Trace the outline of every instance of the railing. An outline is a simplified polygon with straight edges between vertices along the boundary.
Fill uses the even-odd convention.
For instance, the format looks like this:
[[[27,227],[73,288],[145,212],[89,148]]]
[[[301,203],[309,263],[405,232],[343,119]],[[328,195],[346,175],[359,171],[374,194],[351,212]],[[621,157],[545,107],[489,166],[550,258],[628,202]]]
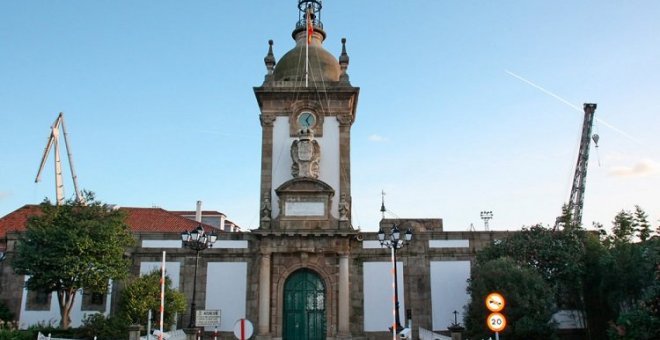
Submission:
[[[165,332],[166,336],[162,337],[165,339],[170,340],[184,340],[186,339],[186,335],[182,329],[180,329],[170,332]],[[150,338],[152,340],[156,340],[159,338],[155,335],[151,335]],[[147,340],[147,336],[142,336],[144,337],[140,337],[141,340]]]
[[[47,336],[43,334],[40,332],[38,332],[37,340],[73,340],[75,339],[61,338],[55,338],[50,336],[50,332]]]

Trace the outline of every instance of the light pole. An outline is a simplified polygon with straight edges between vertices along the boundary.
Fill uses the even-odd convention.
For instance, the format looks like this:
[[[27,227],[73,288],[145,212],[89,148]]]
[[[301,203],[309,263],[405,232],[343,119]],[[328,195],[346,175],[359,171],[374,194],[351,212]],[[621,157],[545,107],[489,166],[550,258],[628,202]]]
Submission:
[[[214,230],[211,234],[206,234],[203,227],[200,224],[197,228],[191,231],[185,231],[181,233],[182,244],[184,248],[188,248],[193,250],[196,252],[194,276],[193,279],[193,292],[191,304],[191,313],[190,317],[189,328],[195,328],[196,308],[196,287],[197,271],[200,251],[204,250],[213,246],[217,239],[217,235]]]
[[[485,231],[489,231],[489,219],[490,221],[493,217],[493,212],[491,211],[481,211],[480,215],[482,220],[484,221],[484,223]]]
[[[393,270],[394,309],[394,320],[392,328],[393,338],[395,340],[397,335],[403,328],[400,322],[399,311],[398,286],[397,281],[397,275],[396,254],[397,250],[401,248],[412,239],[412,232],[409,228],[405,233],[404,239],[401,239],[401,234],[397,226],[393,225],[391,232],[386,238],[385,232],[381,227],[378,233],[378,239],[382,247],[385,246],[391,249],[391,254]]]

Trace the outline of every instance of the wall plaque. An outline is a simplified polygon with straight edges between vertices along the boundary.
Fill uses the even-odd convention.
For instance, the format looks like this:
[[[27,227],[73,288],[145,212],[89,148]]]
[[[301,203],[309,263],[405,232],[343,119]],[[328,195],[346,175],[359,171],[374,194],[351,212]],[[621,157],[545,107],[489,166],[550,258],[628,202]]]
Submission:
[[[285,216],[325,216],[324,202],[285,202]]]

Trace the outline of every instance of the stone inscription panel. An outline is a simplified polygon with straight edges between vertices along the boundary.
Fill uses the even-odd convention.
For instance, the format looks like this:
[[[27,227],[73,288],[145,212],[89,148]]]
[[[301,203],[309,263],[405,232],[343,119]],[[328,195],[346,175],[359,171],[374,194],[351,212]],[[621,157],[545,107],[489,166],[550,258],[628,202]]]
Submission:
[[[285,216],[299,216],[303,217],[314,216],[325,216],[324,202],[291,202],[287,201],[285,204]]]

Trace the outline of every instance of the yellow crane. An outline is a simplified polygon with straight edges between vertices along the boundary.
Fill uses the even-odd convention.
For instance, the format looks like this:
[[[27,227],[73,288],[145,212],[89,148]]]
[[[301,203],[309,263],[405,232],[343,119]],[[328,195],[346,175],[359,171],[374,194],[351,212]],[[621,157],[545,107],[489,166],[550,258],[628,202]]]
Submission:
[[[51,149],[54,149],[54,156],[55,160],[54,164],[56,193],[56,204],[60,205],[64,204],[64,186],[62,176],[62,170],[59,145],[60,127],[63,132],[66,150],[74,186],[76,198],[76,202],[85,203],[78,186],[77,177],[74,167],[73,159],[64,122],[63,113],[60,112],[57,118],[51,127],[51,131],[43,154],[38,172],[35,179],[35,183],[39,182]]]

